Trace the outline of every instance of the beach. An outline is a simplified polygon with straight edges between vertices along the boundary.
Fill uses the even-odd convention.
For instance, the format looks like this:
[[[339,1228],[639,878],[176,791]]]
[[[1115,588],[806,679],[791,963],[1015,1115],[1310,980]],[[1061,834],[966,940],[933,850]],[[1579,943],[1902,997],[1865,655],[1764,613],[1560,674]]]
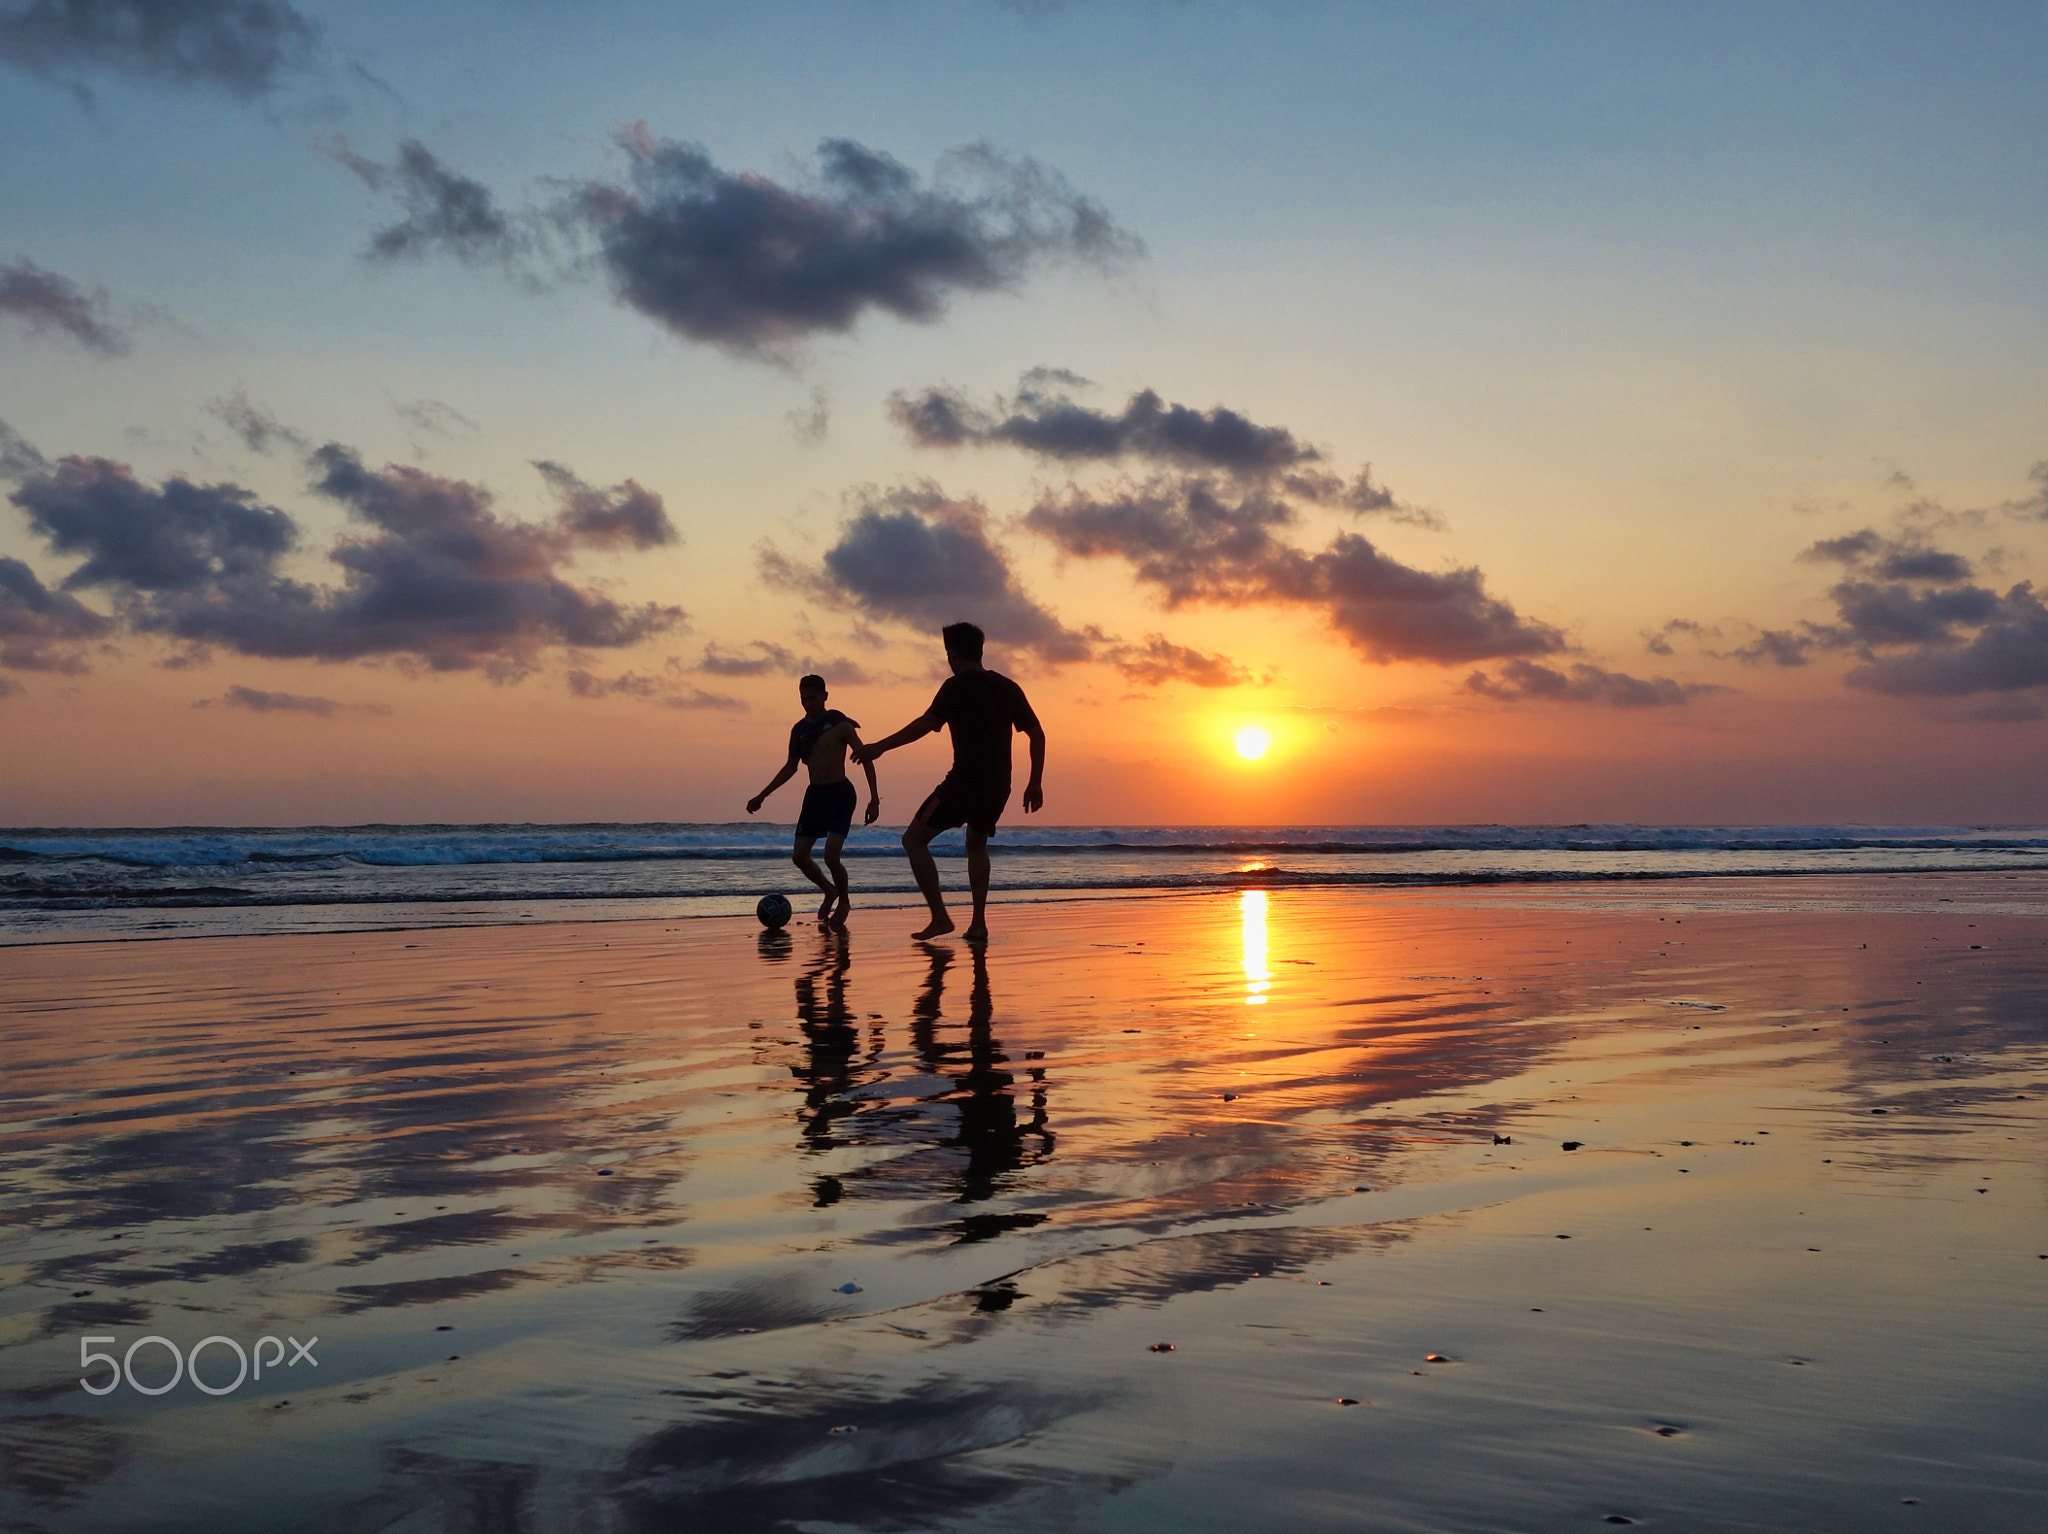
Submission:
[[[1242,887],[995,905],[988,947],[908,941],[912,910],[858,902],[846,934],[723,916],[32,944],[1,949],[0,1503],[9,1529],[657,1530],[1108,1529],[2033,1529],[2048,1523],[2048,1199],[2048,873],[1963,871],[1409,888]],[[267,1362],[233,1388],[238,1348]]]

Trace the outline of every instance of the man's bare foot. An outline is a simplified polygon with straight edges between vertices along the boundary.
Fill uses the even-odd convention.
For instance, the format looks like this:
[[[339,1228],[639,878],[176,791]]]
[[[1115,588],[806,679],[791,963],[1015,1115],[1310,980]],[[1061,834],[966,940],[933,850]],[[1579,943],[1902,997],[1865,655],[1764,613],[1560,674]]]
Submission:
[[[923,941],[955,931],[955,925],[949,915],[937,914],[925,928],[913,934],[913,940]]]
[[[830,923],[833,908],[838,898],[836,894],[828,893],[825,897],[817,913],[817,920],[821,925]]]
[[[968,926],[962,935],[965,940],[971,943],[985,943],[988,938],[988,930],[983,922],[975,921]]]
[[[850,896],[842,895],[837,898],[836,903],[828,900],[829,915],[825,918],[828,925],[836,929],[845,929],[850,908]]]

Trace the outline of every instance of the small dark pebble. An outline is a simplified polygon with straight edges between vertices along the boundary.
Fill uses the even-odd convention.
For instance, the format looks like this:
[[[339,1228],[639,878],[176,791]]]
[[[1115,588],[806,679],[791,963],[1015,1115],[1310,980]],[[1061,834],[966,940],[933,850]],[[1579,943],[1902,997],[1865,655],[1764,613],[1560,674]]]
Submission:
[[[460,1356],[461,1355],[449,1355],[447,1361],[458,1361]]]
[[[1688,1140],[1678,1142],[1683,1147],[1691,1147],[1695,1143]]]
[[[1425,1362],[1436,1363],[1445,1363],[1449,1361],[1446,1356],[1436,1353],[1432,1353],[1425,1356]]]
[[[1222,1094],[1222,1100],[1228,1102],[1236,1100],[1236,1093],[1227,1092]]]
[[[1331,1286],[1331,1281],[1323,1280],[1316,1281],[1317,1286]]]
[[[1542,1307],[1531,1307],[1532,1313],[1542,1313]]]
[[[606,1177],[614,1175],[613,1170],[609,1168],[599,1169],[597,1175],[601,1177]]]
[[[1605,1517],[1604,1521],[1611,1524],[1631,1525],[1636,1521],[1624,1515],[1616,1514],[1610,1514]]]
[[[1679,1436],[1682,1430],[1675,1426],[1666,1424],[1658,1426],[1654,1431],[1659,1436],[1666,1437]]]
[[[1148,1346],[1148,1350],[1157,1353],[1171,1352],[1177,1350],[1173,1343],[1155,1343]]]
[[[1574,1151],[1580,1148],[1583,1142],[1575,1141],[1566,1141],[1562,1143],[1562,1149],[1566,1151]]]
[[[1917,1505],[1919,1500],[1915,1498],[1904,1498],[1901,1505]]]
[[[1492,1143],[1496,1145],[1507,1145],[1513,1143],[1511,1136],[1499,1135],[1497,1134],[1492,1137]]]
[[[857,1432],[858,1428],[854,1425],[833,1426],[829,1431],[833,1434],[851,1434]]]
[[[1360,1403],[1356,1398],[1339,1397],[1336,1402],[1341,1406],[1354,1406]]]
[[[1027,1051],[1024,1058],[1028,1060],[1043,1059],[1045,1056],[1045,1052],[1041,1050],[1037,1051]]]
[[[1361,1193],[1373,1191],[1370,1186],[1362,1185],[1355,1185],[1353,1191]]]
[[[1556,1238],[1559,1239],[1571,1239],[1570,1235],[1559,1233]]]
[[[71,1296],[73,1298],[81,1298],[89,1296],[92,1292],[91,1290],[74,1291]]]
[[[1141,1030],[1133,1028],[1128,1028],[1121,1031],[1126,1034],[1137,1034],[1141,1032]]]
[[[453,1329],[451,1325],[444,1324],[436,1326],[435,1330],[441,1332],[449,1331]]]
[[[1881,1115],[1886,1114],[1888,1110],[1881,1108],[1874,1108],[1869,1111],[1875,1115]]]

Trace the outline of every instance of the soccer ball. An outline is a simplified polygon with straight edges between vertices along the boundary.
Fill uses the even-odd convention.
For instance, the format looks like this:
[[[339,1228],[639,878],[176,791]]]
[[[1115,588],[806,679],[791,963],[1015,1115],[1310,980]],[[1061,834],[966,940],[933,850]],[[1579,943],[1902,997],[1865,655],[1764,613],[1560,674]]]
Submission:
[[[779,930],[791,920],[792,908],[788,899],[778,892],[762,896],[757,904],[756,913],[762,924],[771,930]]]

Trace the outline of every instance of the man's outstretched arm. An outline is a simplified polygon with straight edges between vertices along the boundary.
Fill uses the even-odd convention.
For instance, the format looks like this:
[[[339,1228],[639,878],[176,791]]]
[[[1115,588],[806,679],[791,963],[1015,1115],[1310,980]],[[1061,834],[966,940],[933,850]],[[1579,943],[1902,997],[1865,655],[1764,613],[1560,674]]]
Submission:
[[[1030,777],[1022,798],[1022,807],[1028,813],[1035,813],[1043,807],[1042,779],[1045,759],[1046,738],[1043,729],[1034,718],[1024,729],[1029,743],[1030,761]]]
[[[896,732],[876,742],[855,746],[852,753],[855,760],[864,766],[868,766],[881,755],[932,733],[942,727],[942,722],[927,712]]]
[[[800,765],[800,758],[793,752],[783,767],[760,793],[748,801],[747,810],[750,815],[756,813],[768,797],[791,778],[797,771]]]

